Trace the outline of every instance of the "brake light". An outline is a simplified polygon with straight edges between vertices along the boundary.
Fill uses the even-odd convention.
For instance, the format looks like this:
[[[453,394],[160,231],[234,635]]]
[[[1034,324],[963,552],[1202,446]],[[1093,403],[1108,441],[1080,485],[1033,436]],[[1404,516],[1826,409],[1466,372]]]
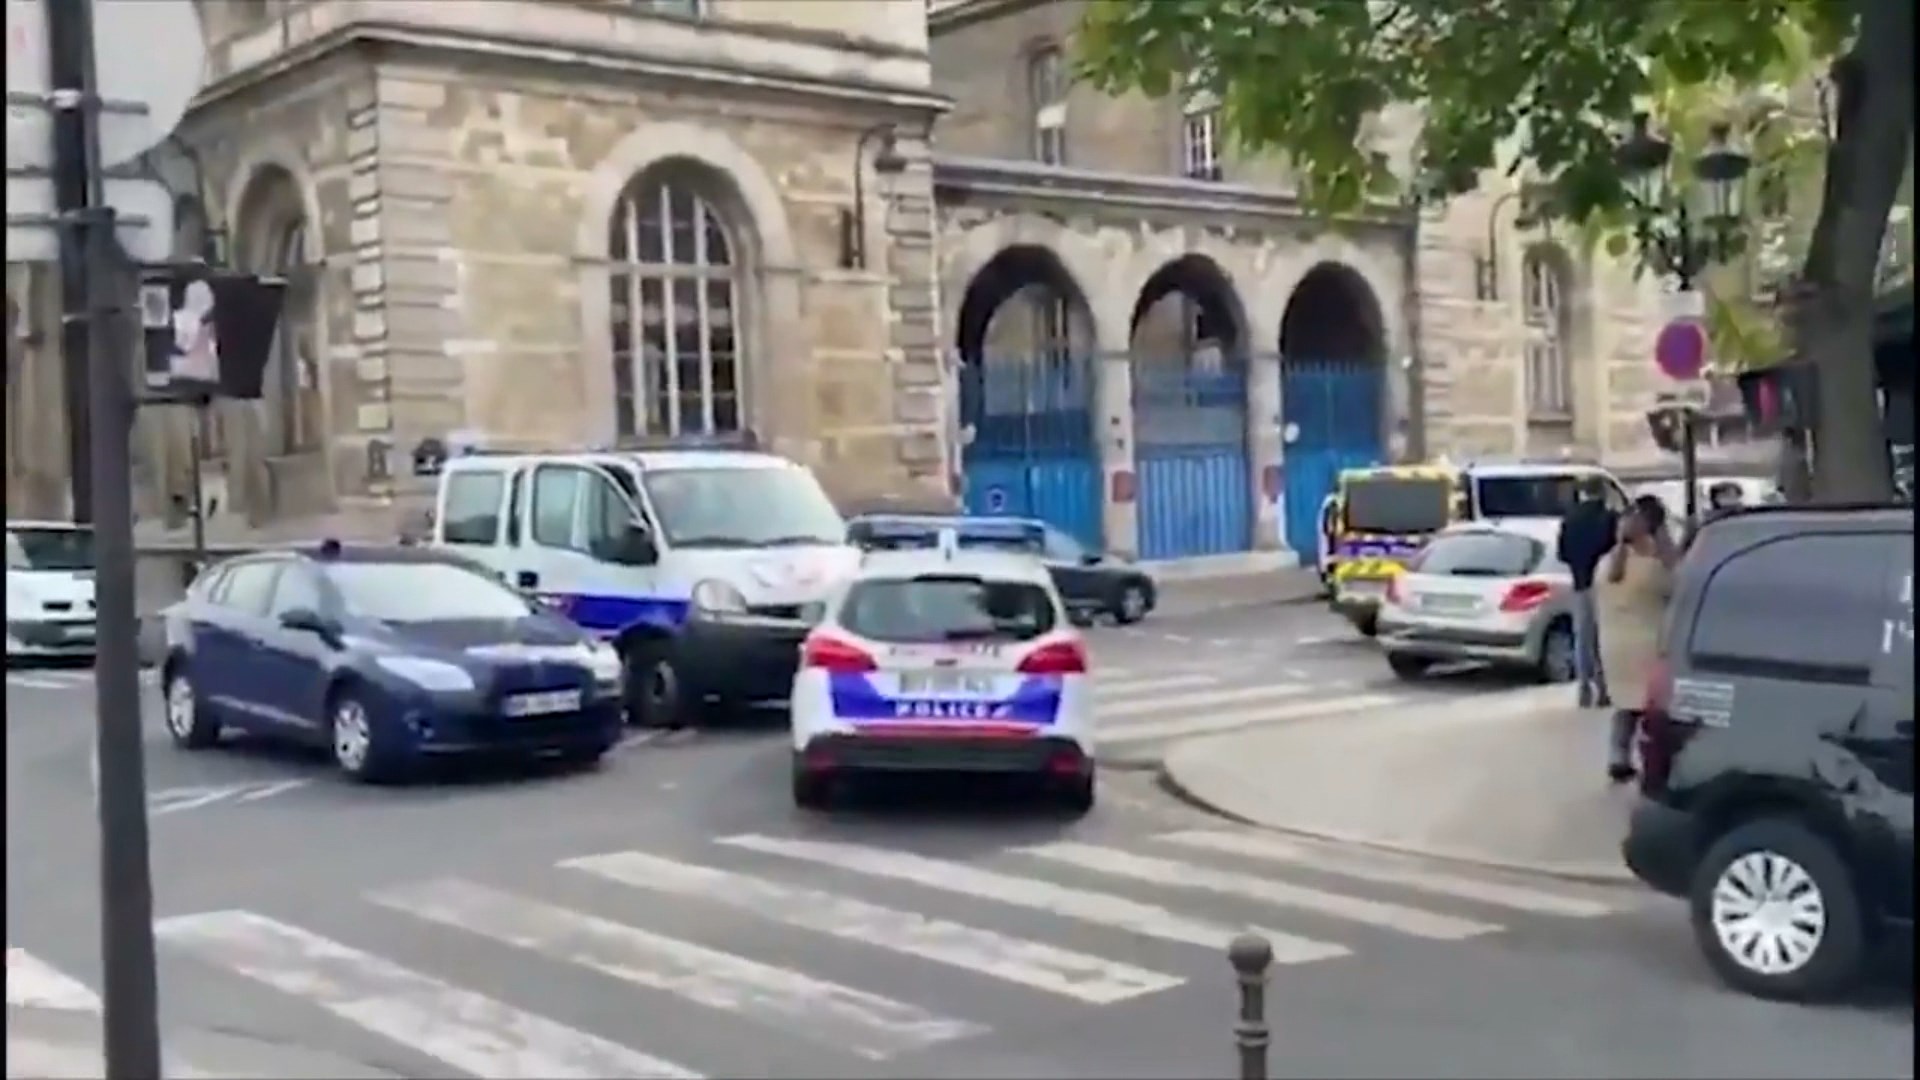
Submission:
[[[1518,582],[1509,588],[1499,604],[1501,612],[1515,613],[1533,610],[1550,598],[1554,587],[1548,582],[1528,580]]]
[[[816,632],[805,637],[801,649],[801,667],[817,669],[830,673],[853,673],[870,672],[878,669],[875,658],[857,645],[835,636]]]
[[[1088,668],[1088,659],[1081,641],[1068,639],[1051,642],[1037,649],[1022,660],[1017,667],[1017,673],[1028,675],[1050,675],[1085,674]]]
[[[1403,603],[1402,575],[1396,574],[1388,579],[1386,587],[1385,598],[1388,603],[1398,606]]]

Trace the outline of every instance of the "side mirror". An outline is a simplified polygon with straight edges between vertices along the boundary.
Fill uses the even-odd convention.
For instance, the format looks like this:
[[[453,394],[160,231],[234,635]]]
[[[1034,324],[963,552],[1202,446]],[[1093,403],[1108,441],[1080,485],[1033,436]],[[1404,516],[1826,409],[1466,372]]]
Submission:
[[[609,560],[623,565],[642,566],[656,565],[659,560],[659,550],[650,531],[638,522],[632,522],[612,541],[608,555]]]
[[[313,610],[304,608],[295,608],[282,613],[279,618],[280,625],[286,629],[312,633],[331,644],[338,640],[338,629],[335,624]]]

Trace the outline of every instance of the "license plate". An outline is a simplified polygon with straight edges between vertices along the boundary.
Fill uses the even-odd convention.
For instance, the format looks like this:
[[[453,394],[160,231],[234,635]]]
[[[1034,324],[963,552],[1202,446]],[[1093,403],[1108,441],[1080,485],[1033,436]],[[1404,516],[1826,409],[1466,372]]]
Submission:
[[[1365,579],[1350,579],[1344,586],[1344,592],[1352,596],[1377,596],[1384,595],[1387,583],[1383,580]]]
[[[1421,598],[1422,609],[1445,613],[1453,613],[1470,612],[1478,606],[1477,598],[1469,596],[1445,595],[1426,595]]]
[[[900,674],[901,691],[904,695],[989,696],[994,693],[994,680],[988,676],[966,675],[950,672],[913,672]]]
[[[510,717],[524,717],[576,711],[581,707],[582,696],[579,690],[561,690],[517,695],[509,697],[503,702],[503,712]]]

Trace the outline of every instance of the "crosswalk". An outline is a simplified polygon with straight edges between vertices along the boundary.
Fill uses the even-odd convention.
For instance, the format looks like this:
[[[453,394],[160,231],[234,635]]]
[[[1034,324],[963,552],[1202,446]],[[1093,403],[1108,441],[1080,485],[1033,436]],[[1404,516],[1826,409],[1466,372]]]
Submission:
[[[1416,690],[1323,676],[1303,669],[1281,670],[1249,662],[1166,668],[1095,670],[1093,683],[1100,746],[1108,749],[1232,731],[1259,725],[1382,709],[1433,696]]]
[[[1462,872],[1424,862],[1248,830],[1200,828],[1116,838],[1059,839],[946,857],[826,835],[723,835],[674,852],[632,849],[561,858],[533,872],[498,871],[506,880],[434,876],[326,898],[299,912],[231,908],[175,915],[156,922],[166,1000],[175,978],[194,979],[179,1006],[205,1025],[222,1018],[214,1002],[268,996],[312,1020],[299,1030],[357,1029],[409,1076],[561,1078],[763,1075],[785,1046],[869,1066],[989,1039],[1009,1025],[1030,1033],[1057,1008],[1059,1021],[1224,981],[1226,943],[1250,926],[1273,942],[1275,964],[1306,971],[1388,947],[1392,938],[1444,949],[1547,920],[1593,920],[1626,910],[1634,898],[1596,888]],[[98,1012],[98,999],[83,981],[22,949],[8,947],[9,1076],[18,1052],[39,1075],[100,1075],[78,1066],[90,1048],[50,1046],[21,1015]],[[294,1075],[259,1063],[178,1060],[169,1076]],[[584,973],[596,988],[582,994],[562,969]],[[207,978],[236,993],[211,994]]]
[[[6,685],[12,689],[58,692],[85,689],[90,690],[94,686],[92,669],[78,668],[10,668],[6,674]],[[139,674],[142,687],[157,685],[158,673],[156,669],[143,668]]]

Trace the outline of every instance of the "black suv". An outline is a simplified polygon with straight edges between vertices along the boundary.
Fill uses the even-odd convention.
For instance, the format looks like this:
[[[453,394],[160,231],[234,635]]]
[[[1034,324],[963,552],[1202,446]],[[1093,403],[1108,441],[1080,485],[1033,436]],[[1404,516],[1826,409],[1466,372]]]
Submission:
[[[1662,636],[1662,665],[1650,683],[1639,739],[1643,791],[1622,850],[1629,868],[1652,888],[1689,899],[1698,945],[1724,981],[1761,997],[1804,1000],[1833,996],[1849,987],[1881,948],[1910,947],[1914,904],[1914,778],[1913,511],[1911,507],[1776,507],[1738,512],[1702,527],[1679,569]]]

